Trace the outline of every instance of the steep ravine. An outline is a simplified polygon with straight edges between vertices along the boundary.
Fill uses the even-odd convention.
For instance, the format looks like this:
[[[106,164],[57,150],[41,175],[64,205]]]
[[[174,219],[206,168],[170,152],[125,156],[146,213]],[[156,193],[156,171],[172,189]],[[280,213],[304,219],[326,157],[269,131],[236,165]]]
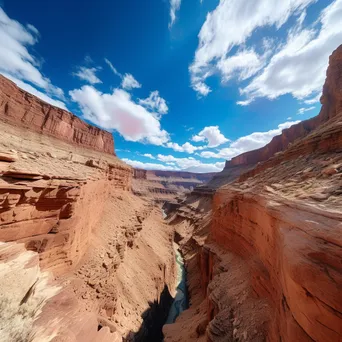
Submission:
[[[291,127],[263,148],[237,157],[231,162],[226,164],[225,170],[205,187],[195,191],[182,202],[169,207],[170,223],[178,234],[187,269],[190,298],[190,308],[182,313],[174,324],[164,326],[165,342],[185,341],[226,342],[240,341],[301,342],[340,342],[342,338],[342,298],[341,294],[342,278],[342,148],[342,45],[331,55],[322,97],[322,108],[319,116]]]
[[[57,289],[39,312],[39,318],[31,329],[39,335],[47,332],[42,327],[48,326],[49,341],[55,342],[69,340],[82,342],[107,341],[160,341],[162,337],[161,329],[167,317],[175,287],[175,258],[173,246],[173,228],[164,223],[160,209],[154,202],[134,195],[131,191],[132,169],[113,156],[80,148],[52,138],[32,133],[23,135],[21,129],[0,122],[3,134],[0,140],[0,204],[0,238],[6,245],[12,242],[20,243],[37,256],[25,256],[24,247],[18,251],[18,260],[36,260],[25,267],[33,268],[25,282],[28,296],[40,276],[36,273],[38,268],[50,275],[51,281]],[[0,267],[5,270],[12,265],[11,260],[17,251],[7,247]],[[19,302],[27,297],[25,293],[18,293]],[[46,292],[51,292],[47,281]],[[16,275],[17,279],[21,279],[22,273]],[[22,272],[18,265],[17,272]]]

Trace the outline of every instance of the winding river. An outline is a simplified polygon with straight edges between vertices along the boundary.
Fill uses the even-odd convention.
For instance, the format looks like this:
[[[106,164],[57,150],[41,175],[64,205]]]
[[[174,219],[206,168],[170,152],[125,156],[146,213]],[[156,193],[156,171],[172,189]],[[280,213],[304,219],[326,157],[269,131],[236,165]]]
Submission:
[[[187,288],[186,285],[186,272],[183,258],[181,254],[178,249],[178,246],[175,242],[174,245],[176,258],[177,270],[177,282],[176,295],[174,299],[167,318],[166,324],[170,324],[174,323],[179,314],[183,311],[188,308]]]

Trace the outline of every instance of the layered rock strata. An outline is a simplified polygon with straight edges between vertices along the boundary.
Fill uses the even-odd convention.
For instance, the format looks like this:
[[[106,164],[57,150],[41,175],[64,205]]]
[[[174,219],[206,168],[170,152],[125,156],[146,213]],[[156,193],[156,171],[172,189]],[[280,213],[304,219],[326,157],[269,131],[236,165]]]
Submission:
[[[115,332],[111,333],[108,327],[98,329],[98,321],[95,313],[85,313],[80,310],[80,304],[70,290],[61,286],[48,272],[41,272],[38,254],[26,250],[23,244],[9,243],[0,243],[0,286],[1,290],[0,299],[1,316],[0,327],[2,341],[28,341],[37,342],[46,341],[57,342],[66,341],[83,342],[106,341],[117,342],[121,341],[120,335]],[[13,286],[13,284],[20,284],[20,286]]]
[[[24,244],[30,251],[38,253],[41,268],[58,278],[58,284],[69,291],[53,297],[48,315],[43,316],[45,326],[55,317],[53,312],[61,310],[64,314],[65,334],[59,332],[57,341],[64,341],[69,332],[78,336],[75,341],[88,341],[82,334],[88,334],[92,341],[133,341],[137,336],[143,342],[158,333],[152,323],[167,314],[169,302],[174,290],[175,272],[172,231],[169,226],[162,223],[162,212],[149,201],[135,196],[131,193],[132,169],[114,156],[68,144],[48,136],[27,132],[23,133],[22,129],[0,122],[2,134],[0,141],[0,189],[1,193],[0,224],[0,240],[9,243],[14,242]],[[100,329],[95,338],[92,332],[94,319]],[[110,332],[114,333],[109,338],[105,336]]]
[[[54,137],[69,143],[106,153],[114,154],[114,143],[112,134],[103,130],[86,123],[71,113],[67,111],[51,105],[45,102],[33,95],[19,88],[11,81],[0,74],[0,119],[15,126]]]
[[[225,168],[241,165],[254,165],[259,162],[266,161],[277,153],[283,151],[292,143],[296,140],[304,137],[308,134],[328,121],[339,115],[342,109],[342,96],[341,92],[342,84],[342,72],[341,68],[342,60],[342,49],[341,46],[334,51],[329,60],[329,67],[327,71],[327,78],[323,88],[322,95],[320,101],[322,105],[322,109],[318,116],[301,122],[288,128],[283,130],[281,135],[274,137],[271,142],[264,147],[256,150],[244,153],[226,162]]]
[[[207,194],[194,193],[183,202],[178,204],[170,215],[179,237],[189,273],[189,287],[192,300],[190,309],[179,317],[175,324],[164,327],[166,341],[306,341],[337,342],[342,339],[342,299],[341,295],[342,273],[341,263],[342,255],[342,187],[342,91],[342,46],[332,54],[321,101],[323,105],[319,116],[287,130],[265,147],[236,158],[227,166],[222,175],[213,179],[213,188],[226,183],[226,185],[216,190],[212,201]],[[202,228],[210,225],[206,233]]]

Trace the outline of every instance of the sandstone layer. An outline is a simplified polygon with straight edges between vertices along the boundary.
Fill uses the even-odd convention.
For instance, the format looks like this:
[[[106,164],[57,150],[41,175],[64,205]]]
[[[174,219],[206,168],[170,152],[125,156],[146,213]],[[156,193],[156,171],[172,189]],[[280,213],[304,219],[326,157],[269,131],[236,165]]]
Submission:
[[[213,179],[202,192],[196,191],[184,201],[170,208],[168,219],[175,228],[186,262],[191,303],[190,309],[182,313],[175,324],[164,326],[165,341],[273,341],[300,341],[339,342],[342,338],[342,209],[342,45],[332,54],[321,101],[322,107],[319,116],[290,128],[264,148],[240,156],[228,163],[223,173]]]
[[[133,191],[136,195],[145,197],[161,203],[173,201],[174,199],[192,191],[197,187],[212,179],[215,173],[194,173],[178,171],[149,171],[137,169],[134,169],[133,174],[133,180],[132,185]]]
[[[342,109],[342,95],[341,91],[342,85],[342,72],[341,68],[342,60],[342,50],[340,46],[330,57],[329,62],[329,67],[327,71],[327,78],[323,88],[322,95],[320,101],[323,106],[318,116],[301,122],[288,128],[283,130],[281,135],[274,137],[271,142],[264,147],[256,150],[244,153],[226,162],[225,168],[240,165],[253,165],[259,162],[266,161],[277,153],[283,151],[292,143],[296,140],[304,137],[308,134],[328,121],[339,115]]]
[[[95,314],[82,312],[80,304],[72,292],[64,288],[47,272],[42,272],[39,265],[39,258],[37,253],[26,250],[23,244],[9,243],[0,243],[0,257],[1,261],[0,268],[0,286],[1,290],[0,301],[1,314],[0,329],[1,333],[0,340],[5,342],[14,341],[50,342],[73,341],[88,342],[99,341],[116,342],[121,341],[120,335],[115,332],[111,333],[108,327],[98,329],[98,321]],[[13,284],[20,284],[20,286],[13,286]]]
[[[112,155],[72,145],[47,135],[23,130],[0,121],[2,135],[0,141],[0,241],[10,244],[14,242],[23,244],[27,249],[35,253],[40,268],[51,273],[63,290],[48,301],[43,314],[39,315],[38,322],[45,326],[53,326],[56,333],[54,341],[113,341],[149,341],[160,333],[173,294],[175,281],[175,265],[172,228],[163,223],[161,210],[152,201],[135,196],[131,191],[133,169]],[[64,318],[52,325],[60,315]]]
[[[68,111],[53,106],[45,102],[33,95],[19,88],[11,81],[0,74],[0,120],[7,122],[15,126],[54,137],[69,143],[106,153],[114,154],[114,143],[112,134],[103,130],[86,123]]]

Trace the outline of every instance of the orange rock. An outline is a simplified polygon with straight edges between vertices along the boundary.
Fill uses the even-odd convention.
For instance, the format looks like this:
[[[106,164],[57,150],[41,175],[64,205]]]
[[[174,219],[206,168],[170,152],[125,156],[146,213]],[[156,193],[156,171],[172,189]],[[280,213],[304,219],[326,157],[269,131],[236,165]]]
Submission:
[[[36,132],[52,136],[63,141],[102,152],[114,154],[114,142],[112,134],[108,132],[88,124],[69,112],[53,106],[43,101],[31,94],[19,88],[11,81],[0,74],[0,119],[15,126],[24,128]]]

